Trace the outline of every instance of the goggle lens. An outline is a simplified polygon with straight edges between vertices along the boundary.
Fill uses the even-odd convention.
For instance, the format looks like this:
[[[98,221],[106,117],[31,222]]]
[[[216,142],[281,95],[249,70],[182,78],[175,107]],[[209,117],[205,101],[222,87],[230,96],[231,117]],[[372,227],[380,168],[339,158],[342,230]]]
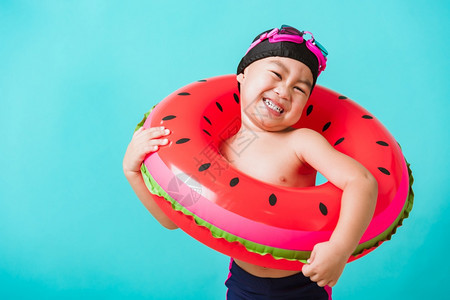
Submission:
[[[282,25],[280,29],[280,33],[283,34],[289,34],[303,36],[303,32],[301,32],[295,28],[288,25]]]
[[[318,41],[314,40],[313,44],[315,44],[315,45],[322,53],[326,58],[328,54],[328,52],[323,45],[321,45]]]

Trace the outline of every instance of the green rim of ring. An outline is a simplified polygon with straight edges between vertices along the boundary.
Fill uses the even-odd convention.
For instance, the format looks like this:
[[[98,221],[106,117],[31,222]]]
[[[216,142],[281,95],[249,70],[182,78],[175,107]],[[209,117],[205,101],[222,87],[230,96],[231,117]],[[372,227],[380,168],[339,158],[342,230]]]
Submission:
[[[144,164],[143,163],[141,170],[145,182],[150,192],[155,195],[162,197],[167,201],[170,202],[173,209],[193,218],[197,225],[208,228],[214,238],[222,238],[231,243],[236,242],[240,243],[249,251],[263,255],[270,254],[276,259],[284,259],[306,263],[306,259],[310,257],[310,251],[299,251],[287,250],[268,246],[249,241],[222,230],[195,215],[186,209],[165,192],[153,178]]]
[[[229,242],[239,242],[250,252],[257,253],[261,255],[271,254],[276,259],[284,259],[294,261],[299,261],[303,263],[309,258],[311,251],[302,251],[288,250],[264,245],[249,241],[224,231],[209,223],[197,216],[191,213],[176,201],[166,192],[159,185],[153,178],[144,164],[142,164],[141,171],[146,185],[149,191],[153,194],[162,197],[167,201],[170,202],[173,209],[193,218],[197,225],[205,227],[209,230],[214,238],[222,238]],[[409,178],[409,188],[408,195],[401,213],[397,218],[384,232],[372,239],[361,244],[359,244],[352,255],[356,258],[360,255],[378,246],[385,241],[390,240],[392,236],[396,233],[397,228],[403,224],[403,220],[407,218],[412,209],[414,200],[414,193],[412,187],[414,180],[409,163],[405,160],[407,166]],[[141,122],[136,126],[135,131],[142,127],[149,115],[156,105],[154,105],[144,116]]]

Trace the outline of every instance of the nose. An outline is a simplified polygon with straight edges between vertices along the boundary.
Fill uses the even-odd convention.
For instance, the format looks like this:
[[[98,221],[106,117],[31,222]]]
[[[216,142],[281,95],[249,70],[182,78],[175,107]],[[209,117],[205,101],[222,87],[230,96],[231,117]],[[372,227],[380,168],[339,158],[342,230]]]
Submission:
[[[280,83],[275,87],[274,91],[279,97],[283,99],[288,100],[290,99],[290,92],[288,88],[285,84]]]

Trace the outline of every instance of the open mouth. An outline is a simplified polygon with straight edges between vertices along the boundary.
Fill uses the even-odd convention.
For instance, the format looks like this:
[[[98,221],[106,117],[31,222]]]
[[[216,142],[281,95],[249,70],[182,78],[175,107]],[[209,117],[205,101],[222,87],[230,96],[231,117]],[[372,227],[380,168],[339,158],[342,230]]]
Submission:
[[[282,114],[284,111],[284,109],[279,106],[269,99],[265,98],[264,97],[263,101],[267,107],[275,112],[279,113],[277,114]]]

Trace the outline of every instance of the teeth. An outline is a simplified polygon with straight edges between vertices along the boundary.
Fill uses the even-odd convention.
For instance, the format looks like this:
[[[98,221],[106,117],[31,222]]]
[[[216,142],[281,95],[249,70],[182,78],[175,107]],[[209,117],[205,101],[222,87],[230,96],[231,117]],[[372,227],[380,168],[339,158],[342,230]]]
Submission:
[[[284,110],[273,103],[271,100],[267,99],[263,99],[264,103],[270,108],[278,112],[279,113],[283,113]]]

